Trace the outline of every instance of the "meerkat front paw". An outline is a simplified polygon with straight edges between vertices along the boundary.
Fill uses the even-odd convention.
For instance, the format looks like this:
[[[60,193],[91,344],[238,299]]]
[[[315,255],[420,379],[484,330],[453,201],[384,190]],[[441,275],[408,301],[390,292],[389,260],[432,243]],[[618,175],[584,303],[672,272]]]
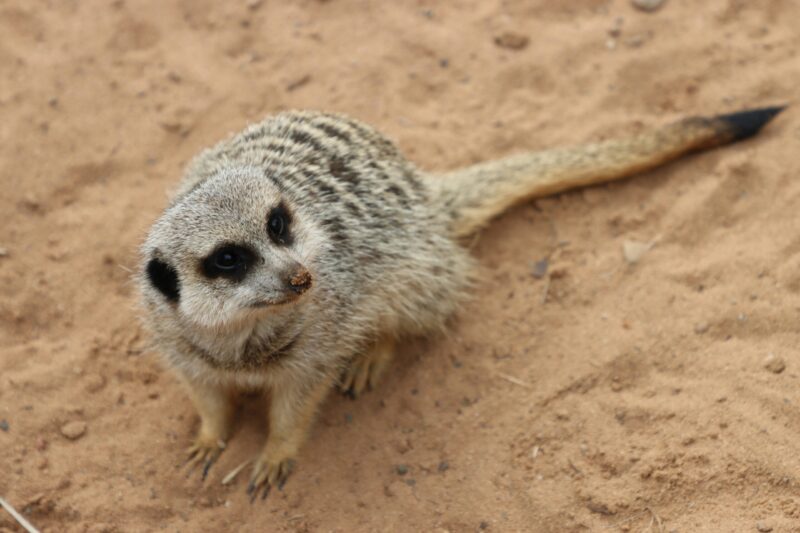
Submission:
[[[331,378],[326,376],[310,386],[307,381],[295,380],[285,380],[276,384],[272,390],[269,415],[270,433],[264,448],[255,462],[247,492],[253,502],[260,492],[262,499],[266,498],[272,487],[282,488],[295,466],[295,459],[302,445],[305,441],[316,411],[331,386]]]
[[[265,451],[256,461],[253,470],[250,482],[247,489],[252,504],[261,492],[261,498],[265,499],[268,495],[272,487],[276,487],[281,491],[296,463],[295,459],[289,457],[279,458],[272,457]]]
[[[342,393],[355,399],[366,390],[375,388],[388,367],[394,355],[394,342],[387,339],[383,339],[372,346],[366,351],[353,359],[343,375],[340,384],[340,389]]]
[[[189,456],[187,460],[189,470],[187,476],[191,474],[198,465],[203,464],[202,479],[205,480],[209,471],[224,450],[226,441],[231,432],[234,404],[230,391],[223,387],[214,385],[193,383],[189,382],[189,392],[201,418],[200,428],[193,444],[186,450]]]

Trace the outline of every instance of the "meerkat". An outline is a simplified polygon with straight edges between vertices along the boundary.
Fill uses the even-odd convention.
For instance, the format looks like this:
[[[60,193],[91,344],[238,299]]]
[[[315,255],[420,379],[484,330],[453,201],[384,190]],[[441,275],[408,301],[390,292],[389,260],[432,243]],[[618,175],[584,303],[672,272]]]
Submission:
[[[141,249],[141,288],[145,321],[160,352],[185,383],[200,417],[200,429],[188,453],[190,464],[201,466],[203,479],[222,452],[231,433],[235,393],[244,389],[269,392],[268,437],[254,463],[248,489],[251,499],[285,483],[325,395],[336,386],[355,397],[376,384],[391,361],[396,344],[404,338],[438,332],[468,294],[474,263],[463,241],[509,207],[536,197],[623,178],[694,152],[751,137],[784,108],[770,107],[708,118],[692,117],[628,138],[508,157],[441,174],[424,172],[405,159],[392,142],[367,125],[342,115],[308,111],[281,112],[201,152],[189,165],[172,201],[152,227]]]

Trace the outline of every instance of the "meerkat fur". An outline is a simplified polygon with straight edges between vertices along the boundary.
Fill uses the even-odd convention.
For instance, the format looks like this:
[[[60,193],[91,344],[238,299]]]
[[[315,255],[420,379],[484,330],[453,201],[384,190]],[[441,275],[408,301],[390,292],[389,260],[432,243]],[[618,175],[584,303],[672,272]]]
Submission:
[[[200,153],[191,163],[169,206],[154,224],[141,249],[140,285],[146,323],[158,348],[184,382],[200,416],[200,429],[189,453],[191,465],[202,465],[204,479],[230,437],[237,391],[260,390],[270,395],[268,439],[254,463],[248,491],[252,498],[267,495],[271,487],[281,487],[289,475],[321,402],[335,385],[354,396],[375,385],[390,363],[396,343],[405,337],[439,332],[467,294],[474,262],[462,241],[509,207],[532,198],[626,177],[693,152],[750,137],[783,108],[773,107],[708,118],[690,118],[625,139],[517,155],[442,174],[425,173],[406,160],[392,143],[369,126],[341,115],[308,111],[283,112],[256,124]]]

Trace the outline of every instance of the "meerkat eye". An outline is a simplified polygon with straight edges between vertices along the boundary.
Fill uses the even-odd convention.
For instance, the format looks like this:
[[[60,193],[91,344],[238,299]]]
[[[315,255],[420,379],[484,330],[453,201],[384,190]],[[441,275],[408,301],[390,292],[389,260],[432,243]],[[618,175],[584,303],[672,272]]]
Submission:
[[[202,265],[203,273],[210,278],[223,277],[238,281],[242,279],[253,262],[255,257],[251,251],[244,247],[233,245],[226,245],[217,249],[204,259]]]
[[[286,222],[284,218],[281,213],[273,213],[270,217],[268,223],[269,232],[272,237],[279,239],[284,235],[286,227]]]
[[[221,271],[225,271],[234,269],[241,259],[235,252],[225,250],[217,253],[214,257],[214,266]]]
[[[291,217],[287,209],[281,204],[271,210],[267,219],[267,231],[270,238],[275,244],[287,245],[291,243],[291,238],[289,230],[289,225],[291,221]]]

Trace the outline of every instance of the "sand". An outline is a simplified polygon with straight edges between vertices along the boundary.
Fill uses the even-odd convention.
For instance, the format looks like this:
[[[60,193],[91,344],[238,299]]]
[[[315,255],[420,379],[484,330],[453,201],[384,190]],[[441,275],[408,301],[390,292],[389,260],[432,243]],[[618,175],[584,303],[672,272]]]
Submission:
[[[245,124],[287,107],[343,111],[382,129],[419,165],[439,171],[524,150],[610,138],[692,114],[713,114],[761,105],[793,103],[800,80],[800,4],[791,0],[668,1],[655,13],[638,12],[627,0],[395,2],[322,1],[0,0],[0,298],[0,494],[43,531],[715,531],[800,531],[800,109],[790,107],[756,139],[689,158],[618,184],[571,192],[516,208],[483,233],[473,249],[482,266],[482,282],[445,337],[409,343],[383,386],[355,402],[335,395],[327,402],[291,482],[264,502],[247,503],[244,473],[228,487],[220,484],[224,474],[254,454],[267,433],[257,400],[247,402],[232,442],[204,485],[179,469],[198,421],[188,399],[151,349],[137,319],[134,271],[137,247],[192,154]],[[0,512],[0,531],[19,531],[9,515]],[[626,247],[640,255],[633,265],[622,254]]]

